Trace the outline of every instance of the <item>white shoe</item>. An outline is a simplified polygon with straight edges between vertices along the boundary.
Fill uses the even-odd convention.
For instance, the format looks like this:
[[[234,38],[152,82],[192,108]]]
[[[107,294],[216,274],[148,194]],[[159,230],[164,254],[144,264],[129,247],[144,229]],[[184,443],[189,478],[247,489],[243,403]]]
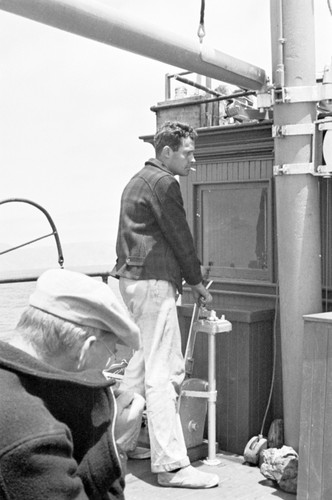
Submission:
[[[202,472],[195,468],[190,465],[189,466],[182,468],[178,471],[173,473],[171,472],[166,472],[158,473],[158,484],[162,486],[169,487],[187,488],[202,489],[216,487],[219,483],[219,479],[218,475],[209,473]]]

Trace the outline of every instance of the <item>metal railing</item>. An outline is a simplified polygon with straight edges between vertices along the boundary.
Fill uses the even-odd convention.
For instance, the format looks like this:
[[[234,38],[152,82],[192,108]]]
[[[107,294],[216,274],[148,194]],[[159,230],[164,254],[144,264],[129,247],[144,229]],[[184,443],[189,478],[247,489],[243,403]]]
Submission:
[[[58,255],[58,263],[61,269],[64,267],[64,258],[59,235],[55,224],[52,218],[46,209],[40,205],[30,200],[23,198],[9,198],[4,200],[0,201],[0,206],[9,203],[22,203],[30,205],[36,208],[44,214],[51,227],[52,231],[41,236],[6,249],[0,252],[0,256],[32,244],[38,241],[54,236]],[[36,281],[38,278],[46,268],[32,269],[27,269],[23,270],[8,270],[10,271],[0,273],[0,284],[4,284],[30,282]],[[111,269],[106,265],[71,267],[70,269],[86,274],[92,277],[100,277],[106,284],[111,273]]]

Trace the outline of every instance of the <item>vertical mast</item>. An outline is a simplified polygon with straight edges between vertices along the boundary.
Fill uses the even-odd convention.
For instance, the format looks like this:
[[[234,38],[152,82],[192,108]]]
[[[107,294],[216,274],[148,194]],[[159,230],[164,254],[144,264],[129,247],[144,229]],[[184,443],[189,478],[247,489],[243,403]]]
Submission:
[[[308,173],[295,173],[298,168],[301,172],[311,161],[311,143],[310,126],[316,118],[316,103],[308,97],[310,93],[303,92],[303,87],[316,86],[315,69],[314,13],[312,0],[271,0],[271,29],[273,76],[273,81],[280,89],[279,102],[274,104],[274,126],[290,125],[291,133],[275,137],[275,165],[281,168],[275,177],[275,187],[278,249],[278,263],[283,380],[285,443],[298,451],[299,436],[302,363],[303,315],[320,312],[322,308],[321,287],[320,232],[318,179]],[[283,173],[283,165],[291,165],[290,174]],[[291,88],[291,92],[282,92],[282,87]]]

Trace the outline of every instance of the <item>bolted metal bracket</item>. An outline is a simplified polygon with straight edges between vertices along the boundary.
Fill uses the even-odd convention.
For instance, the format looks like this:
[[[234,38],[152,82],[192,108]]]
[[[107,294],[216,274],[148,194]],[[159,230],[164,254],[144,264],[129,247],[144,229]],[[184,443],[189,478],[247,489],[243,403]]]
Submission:
[[[314,164],[312,163],[295,163],[291,164],[275,165],[273,168],[273,173],[275,176],[279,175],[283,175],[306,174],[314,174]]]
[[[277,125],[272,125],[272,135],[274,138],[279,137],[291,136],[300,135],[313,135],[315,130],[315,125],[312,123],[298,123],[300,124]]]
[[[282,97],[276,96],[275,103],[290,103],[311,102],[320,100],[319,97],[319,93],[318,86],[314,85],[315,86],[304,86],[288,87],[284,87],[281,96]]]
[[[279,89],[271,89],[271,104],[278,104],[283,103],[290,104],[294,103],[327,101],[332,99],[332,83],[318,83],[317,85],[305,86],[283,87]],[[262,100],[267,99],[263,93]],[[259,93],[257,96],[259,107]]]
[[[317,170],[314,175],[317,176],[323,177],[324,178],[328,178],[332,177],[332,168],[326,165],[319,165],[317,168]]]

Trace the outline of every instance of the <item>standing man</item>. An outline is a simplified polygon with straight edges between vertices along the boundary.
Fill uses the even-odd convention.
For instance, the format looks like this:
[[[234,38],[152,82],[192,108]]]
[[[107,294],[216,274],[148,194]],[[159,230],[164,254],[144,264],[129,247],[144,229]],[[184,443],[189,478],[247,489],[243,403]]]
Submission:
[[[176,402],[184,375],[184,362],[181,349],[181,339],[176,306],[176,292],[182,293],[182,278],[190,285],[196,301],[209,302],[213,299],[202,283],[201,265],[195,250],[192,236],[187,222],[179,184],[175,176],[188,176],[194,157],[196,131],[189,125],[177,122],[166,122],[156,134],[154,138],[156,158],[148,160],[143,168],[129,182],[122,195],[117,244],[117,263],[112,274],[120,279],[120,290],[125,303],[141,331],[141,348],[135,352],[126,370],[121,389],[137,392],[146,398],[147,415],[151,450],[151,470],[158,474],[158,482],[161,486],[195,488],[210,488],[218,485],[218,475],[198,471],[191,466],[188,458]]]

